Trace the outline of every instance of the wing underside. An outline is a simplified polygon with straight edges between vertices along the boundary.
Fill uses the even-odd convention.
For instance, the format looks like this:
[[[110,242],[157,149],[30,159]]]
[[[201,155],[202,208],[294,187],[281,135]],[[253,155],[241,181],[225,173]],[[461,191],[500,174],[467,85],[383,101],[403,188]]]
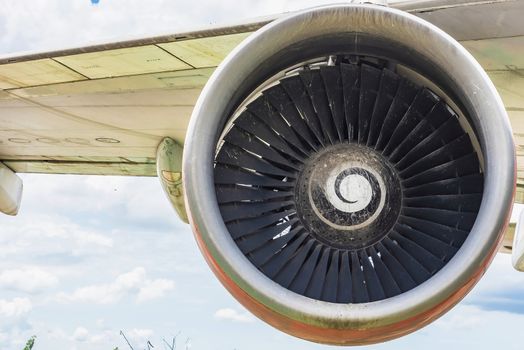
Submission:
[[[239,26],[220,31],[210,31],[185,35],[185,41],[178,36],[115,44],[108,49],[104,46],[3,60],[0,65],[0,160],[16,172],[59,173],[155,176],[155,150],[161,139],[168,136],[182,143],[193,106],[204,84],[223,57],[254,29],[250,26]]]

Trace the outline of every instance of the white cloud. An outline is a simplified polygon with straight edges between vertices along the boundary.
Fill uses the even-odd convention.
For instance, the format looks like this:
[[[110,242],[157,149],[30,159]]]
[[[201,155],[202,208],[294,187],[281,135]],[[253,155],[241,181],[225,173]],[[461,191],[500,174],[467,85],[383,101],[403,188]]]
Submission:
[[[104,329],[106,328],[106,324],[104,319],[100,319],[96,320],[96,327],[100,329]]]
[[[485,311],[476,306],[468,305],[459,305],[456,310],[445,317],[440,319],[435,322],[436,327],[442,328],[448,330],[470,330],[474,329],[478,327],[486,322],[486,314],[489,313]]]
[[[109,304],[117,302],[124,297],[130,295],[135,295],[137,302],[141,302],[157,298],[163,297],[166,293],[174,288],[174,282],[166,279],[149,279],[146,275],[146,270],[142,267],[138,267],[131,271],[120,275],[111,283],[86,286],[76,289],[72,294],[62,293],[58,294],[58,300],[64,302],[78,302],[102,304]]]
[[[520,349],[523,345],[514,337],[521,332],[522,324],[524,324],[524,315],[516,314],[502,311],[486,310],[476,306],[470,305],[459,304],[450,312],[429,326],[417,332],[412,336],[403,338],[392,343],[397,345],[397,349],[416,348],[419,346],[406,346],[410,344],[423,343],[426,350],[440,349],[445,348],[457,349],[461,348],[482,349],[504,348],[505,350],[514,349]]]
[[[89,338],[89,332],[86,328],[82,327],[77,327],[73,333],[72,338],[72,340],[80,342],[84,342],[88,340]]]
[[[69,339],[74,342],[78,343],[95,344],[106,344],[110,342],[114,343],[117,338],[115,332],[108,330],[102,332],[94,333],[82,326],[78,326],[74,331],[72,335]]]
[[[88,245],[92,245],[110,248],[113,246],[113,241],[112,239],[102,235],[96,233],[92,233],[88,232],[83,234],[76,237],[77,241],[81,246]]]
[[[0,318],[18,318],[24,316],[32,310],[32,305],[31,301],[27,298],[15,298],[11,300],[0,299]]]
[[[56,328],[49,329],[47,332],[47,336],[49,339],[56,340],[61,340],[66,339],[68,338],[67,334],[63,329],[59,327],[54,327]]]
[[[0,235],[0,244],[2,248],[0,251],[0,257],[8,258],[14,256],[19,256],[23,254],[33,257],[41,255],[66,254],[73,256],[81,256],[98,254],[108,252],[113,246],[113,242],[112,238],[88,229],[83,228],[66,218],[51,214],[37,214],[29,217],[21,216],[17,218],[8,218],[3,220],[2,225],[2,235]]]
[[[58,282],[58,278],[53,274],[43,269],[37,268],[24,268],[20,269],[13,269],[5,270],[0,272],[0,287],[29,293],[42,292],[44,289],[56,286]]]
[[[215,318],[221,320],[228,320],[236,322],[252,322],[254,321],[254,317],[252,315],[245,311],[244,312],[240,312],[234,309],[228,308],[224,308],[217,310],[214,315]]]
[[[158,222],[164,222],[175,215],[170,205],[161,190],[160,183],[156,181],[141,182],[140,191],[136,191],[136,182],[133,178],[117,177],[108,178],[104,177],[89,177],[85,182],[86,186],[91,192],[104,197],[104,201],[95,200],[91,205],[96,205],[98,210],[107,210],[119,203],[123,203],[126,214],[126,216],[135,221],[147,221],[158,220]],[[159,202],[159,196],[161,196],[161,200]],[[121,200],[124,196],[124,201]]]
[[[140,284],[145,280],[145,270],[140,267],[129,272],[119,275],[114,282],[107,284],[90,285],[76,289],[72,294],[63,293],[59,294],[59,299],[64,301],[73,302],[81,302],[103,304],[108,304],[116,302],[126,295],[139,288]]]
[[[128,331],[124,331],[124,333],[128,339],[132,341],[133,342],[142,343],[146,341],[153,336],[154,332],[150,329],[143,329],[135,328]]]
[[[104,332],[91,335],[89,339],[89,342],[95,344],[105,344],[109,342],[113,342],[114,343],[116,339],[117,338],[113,332],[109,331],[104,331]]]
[[[172,280],[164,279],[157,279],[152,281],[148,284],[140,288],[137,298],[137,302],[142,302],[163,297],[166,293],[174,289],[175,284]]]
[[[28,322],[28,317],[32,314],[33,306],[32,302],[27,298],[21,298],[17,297],[12,299],[0,299],[0,350],[8,350],[22,348],[26,341],[31,336],[28,332],[31,328]]]
[[[483,296],[492,294],[498,292],[509,290],[516,292],[520,291],[524,292],[524,274],[513,269],[511,263],[511,254],[497,254],[485,275],[474,289],[475,296]]]
[[[142,267],[138,267],[133,270],[129,272],[119,275],[116,279],[114,283],[115,289],[132,289],[136,288],[145,281],[146,277],[146,270]]]

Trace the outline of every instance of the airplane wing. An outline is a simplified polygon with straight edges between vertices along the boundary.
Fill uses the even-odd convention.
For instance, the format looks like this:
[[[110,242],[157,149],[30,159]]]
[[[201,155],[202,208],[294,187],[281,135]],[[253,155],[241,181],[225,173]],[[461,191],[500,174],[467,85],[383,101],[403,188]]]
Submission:
[[[0,162],[15,172],[28,173],[49,173],[156,176],[155,153],[158,145],[165,136],[183,144],[189,118],[199,93],[216,67],[229,52],[251,33],[279,16],[272,16],[245,23],[135,40],[130,40],[71,49],[0,57]],[[423,0],[394,2],[391,6],[410,12],[431,22],[451,35],[472,53],[487,72],[499,91],[510,117],[517,149],[518,175],[516,202],[524,203],[524,26],[520,17],[524,10],[524,1],[475,1]]]
[[[155,176],[155,153],[160,140],[167,136],[183,144],[189,118],[198,95],[214,69],[235,46],[264,23],[254,23],[221,28],[58,51],[0,58],[0,161],[16,172]]]
[[[0,161],[16,172],[155,176],[155,150],[162,138],[168,136],[182,144],[193,106],[202,88],[215,68],[229,52],[252,32],[278,16],[274,16],[242,24],[136,40],[125,41],[50,52],[0,57]],[[522,97],[524,90],[524,28],[519,17],[524,7],[521,1],[406,1],[391,5],[415,14],[435,24],[460,41],[477,59],[489,74],[503,98],[511,119],[519,154],[519,191],[516,201],[524,202],[524,138],[524,103]]]

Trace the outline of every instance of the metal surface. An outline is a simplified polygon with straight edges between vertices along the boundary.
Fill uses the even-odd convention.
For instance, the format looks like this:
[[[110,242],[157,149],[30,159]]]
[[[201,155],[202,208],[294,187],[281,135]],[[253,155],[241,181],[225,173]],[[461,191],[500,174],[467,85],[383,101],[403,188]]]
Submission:
[[[4,165],[5,164],[0,163],[0,212],[10,215],[16,215],[20,207],[21,200],[23,188],[23,184],[21,179],[10,169]]]
[[[512,247],[514,239],[515,230],[516,224],[514,223],[509,223],[505,233],[504,236],[501,246],[499,250],[499,253],[511,254],[512,252]]]
[[[485,72],[467,51],[441,30],[413,16],[387,8],[371,6],[345,6],[341,5],[308,10],[274,22],[249,38],[227,58],[210,79],[197,102],[189,125],[184,154],[183,177],[190,220],[200,247],[209,264],[222,282],[241,302],[259,317],[285,331],[310,340],[342,344],[360,344],[381,341],[407,333],[426,325],[458,302],[473,286],[481,276],[497,250],[511,210],[514,181],[514,151],[510,126],[501,100]],[[390,55],[434,80],[449,95],[462,102],[461,106],[471,118],[472,125],[477,132],[485,163],[485,190],[479,214],[470,234],[457,255],[440,271],[425,283],[403,294],[376,302],[364,304],[336,304],[309,299],[284,289],[260,273],[238,250],[222,220],[216,200],[213,178],[213,161],[216,144],[226,120],[249,91],[294,60],[304,60],[307,55],[320,55],[323,50],[335,48],[338,39],[345,44],[344,51],[372,52],[380,51],[384,55]],[[380,48],[374,45],[381,42],[390,44]],[[286,54],[291,50],[295,53],[295,57]]]
[[[188,219],[184,203],[184,192],[182,182],[182,160],[183,148],[173,140],[169,138],[164,138],[158,146],[156,163],[157,167],[157,175],[160,181],[165,194],[175,210],[178,216],[183,222],[188,223]]]
[[[513,247],[512,252],[512,264],[514,268],[518,271],[524,272],[524,211],[522,211],[517,221],[516,226],[514,233],[514,238],[512,246]]]
[[[498,0],[476,1],[461,0],[457,1],[451,0],[447,0],[441,1],[437,0],[435,1],[410,1],[405,4],[401,3],[396,4],[398,8],[407,11],[424,19],[444,30],[458,41],[475,40],[483,40],[496,38],[522,36],[524,27],[520,19],[522,11],[523,5],[521,0]],[[467,22],[474,25],[465,25]]]
[[[0,159],[6,161],[16,172],[35,172],[132,175],[155,176],[155,159],[157,146],[163,137],[170,137],[180,143],[184,142],[187,123],[195,101],[213,69],[203,68],[191,70],[93,80],[20,89],[0,92]],[[107,143],[110,138],[117,141]]]

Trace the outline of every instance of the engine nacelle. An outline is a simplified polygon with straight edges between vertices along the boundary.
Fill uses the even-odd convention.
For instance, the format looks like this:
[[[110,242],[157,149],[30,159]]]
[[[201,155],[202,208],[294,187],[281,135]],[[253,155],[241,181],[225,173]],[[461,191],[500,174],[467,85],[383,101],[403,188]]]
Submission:
[[[206,84],[192,115],[184,149],[183,179],[188,213],[200,249],[217,277],[239,302],[264,321],[285,332],[312,341],[334,344],[367,344],[395,338],[415,330],[435,320],[462,299],[483,274],[497,250],[509,218],[515,185],[515,162],[512,135],[505,109],[494,87],[481,67],[463,47],[438,28],[412,15],[385,7],[366,5],[338,5],[308,10],[277,20],[252,35],[228,56]]]

